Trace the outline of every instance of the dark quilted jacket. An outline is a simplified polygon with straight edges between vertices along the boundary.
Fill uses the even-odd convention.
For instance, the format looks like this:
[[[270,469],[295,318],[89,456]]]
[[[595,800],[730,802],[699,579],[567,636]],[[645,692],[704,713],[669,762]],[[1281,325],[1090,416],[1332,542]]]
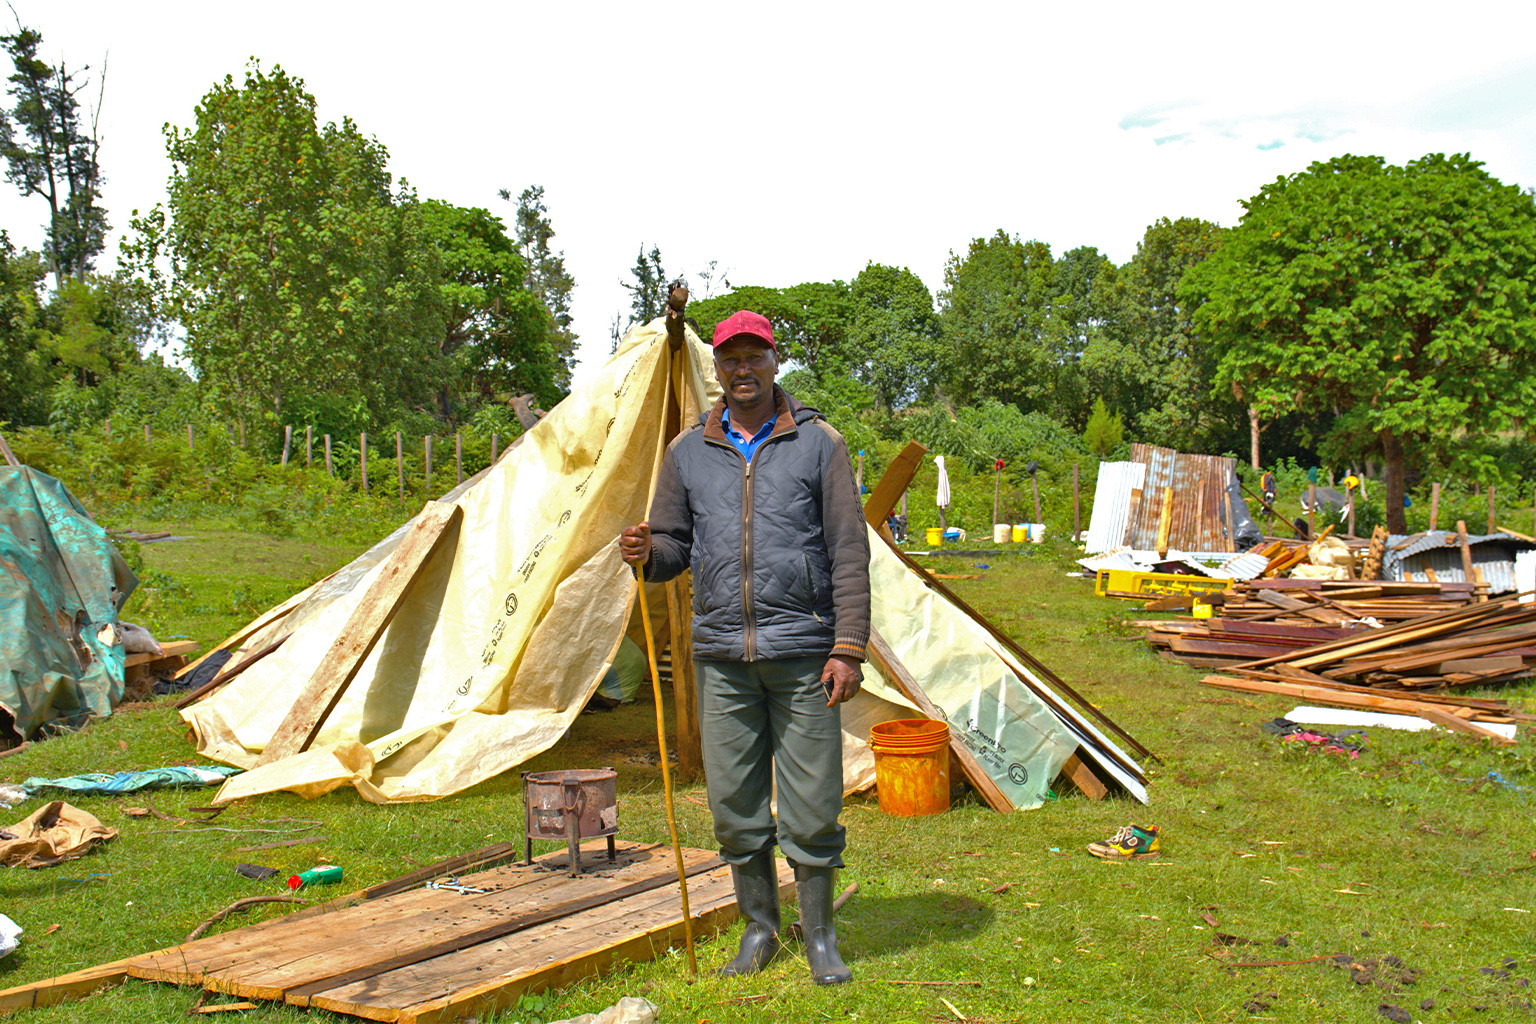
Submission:
[[[749,464],[727,439],[721,424],[723,400],[673,442],[663,460],[650,520],[653,542],[646,580],[665,581],[693,568],[695,656],[707,659],[753,661],[837,654],[863,659],[870,629],[869,548],[865,524],[845,442],[816,410],[806,407],[775,386],[776,417],[771,435],[760,444]]]

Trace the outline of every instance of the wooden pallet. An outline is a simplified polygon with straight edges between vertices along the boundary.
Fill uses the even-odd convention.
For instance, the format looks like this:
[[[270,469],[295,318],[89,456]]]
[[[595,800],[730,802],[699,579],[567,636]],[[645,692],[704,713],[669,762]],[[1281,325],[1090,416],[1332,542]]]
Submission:
[[[174,676],[186,663],[188,654],[196,651],[199,646],[198,641],[171,641],[161,645],[163,654],[159,656],[149,653],[139,653],[128,655],[125,661],[125,691],[148,690],[155,680]]]
[[[409,1022],[445,1021],[489,1012],[512,1003],[526,993],[570,984],[621,963],[649,960],[683,943],[683,925],[673,848],[658,844],[618,843],[618,863],[608,864],[604,840],[582,846],[583,876],[569,877],[565,851],[537,858],[531,867],[516,863],[458,876],[463,885],[492,890],[482,895],[417,887],[345,906],[327,905],[93,969],[99,988],[108,974],[204,988],[244,998],[318,1007],[371,1020]],[[696,940],[728,927],[738,914],[728,868],[710,851],[683,849]],[[28,1004],[20,989],[0,994],[0,1012]],[[44,994],[69,986],[72,976],[26,987]],[[781,861],[778,876],[784,896],[793,894],[793,872]],[[30,1005],[46,1005],[58,1001],[45,995]]]

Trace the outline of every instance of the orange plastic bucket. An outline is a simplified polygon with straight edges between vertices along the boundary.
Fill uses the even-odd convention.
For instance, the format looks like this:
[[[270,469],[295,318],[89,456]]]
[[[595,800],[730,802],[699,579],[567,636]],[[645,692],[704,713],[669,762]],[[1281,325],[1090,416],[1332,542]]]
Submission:
[[[895,816],[918,816],[942,813],[949,808],[949,746],[950,730],[947,723],[923,719],[905,719],[876,724],[870,730],[870,745],[875,757],[876,781],[879,803],[882,810]]]

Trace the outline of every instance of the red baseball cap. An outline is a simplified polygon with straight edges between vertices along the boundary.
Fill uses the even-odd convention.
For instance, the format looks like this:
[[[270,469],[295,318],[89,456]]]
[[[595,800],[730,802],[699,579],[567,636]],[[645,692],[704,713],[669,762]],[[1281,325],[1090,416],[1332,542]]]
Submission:
[[[717,325],[714,331],[712,345],[717,348],[722,344],[732,338],[744,335],[752,336],[764,342],[771,349],[777,351],[770,322],[766,317],[749,310],[741,310]]]

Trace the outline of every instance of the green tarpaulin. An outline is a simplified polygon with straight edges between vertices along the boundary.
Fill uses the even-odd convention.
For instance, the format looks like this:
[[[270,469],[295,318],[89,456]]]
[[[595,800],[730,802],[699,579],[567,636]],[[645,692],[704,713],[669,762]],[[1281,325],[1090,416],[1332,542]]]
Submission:
[[[106,717],[123,694],[125,654],[117,624],[119,611],[138,582],[107,536],[61,482],[28,466],[0,466],[0,734],[13,741],[30,738],[42,728],[81,726],[92,717]]]

